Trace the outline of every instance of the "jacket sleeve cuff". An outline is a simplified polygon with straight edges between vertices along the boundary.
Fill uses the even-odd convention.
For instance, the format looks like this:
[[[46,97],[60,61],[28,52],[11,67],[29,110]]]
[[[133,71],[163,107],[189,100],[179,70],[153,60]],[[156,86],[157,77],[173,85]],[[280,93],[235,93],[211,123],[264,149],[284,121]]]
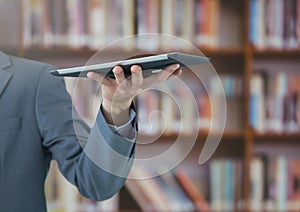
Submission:
[[[96,153],[103,152],[107,153],[112,151],[117,153],[128,158],[134,157],[135,142],[137,135],[137,125],[135,116],[136,114],[134,111],[133,107],[129,110],[133,111],[130,115],[130,121],[126,124],[122,126],[118,127],[113,126],[109,126],[104,117],[100,109],[96,119],[96,122],[90,133],[89,137],[88,142],[85,148],[86,153],[90,153],[92,152]],[[118,131],[118,128],[121,128],[121,131]],[[127,139],[126,133],[129,137]],[[120,132],[123,130],[125,132]]]
[[[121,126],[116,126],[108,124],[112,131],[117,134],[130,140],[133,142],[134,142],[134,138],[136,138],[137,131],[136,130],[134,126],[135,126],[136,117],[136,113],[132,107],[130,110],[130,116],[129,121],[125,124]]]

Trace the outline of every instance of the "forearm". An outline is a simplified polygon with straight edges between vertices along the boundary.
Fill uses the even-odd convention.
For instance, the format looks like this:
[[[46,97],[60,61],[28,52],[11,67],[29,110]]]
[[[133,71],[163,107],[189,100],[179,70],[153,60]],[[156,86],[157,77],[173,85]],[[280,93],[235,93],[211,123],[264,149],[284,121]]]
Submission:
[[[125,124],[129,121],[129,117],[130,103],[128,103],[124,105],[119,105],[117,104],[113,105],[111,101],[107,100],[104,99],[102,103],[102,112],[108,124],[116,126],[120,126]]]
[[[66,142],[56,142],[61,146],[62,144],[69,145],[62,148],[69,151],[58,151],[52,155],[57,160],[61,170],[65,177],[79,189],[80,193],[86,197],[96,200],[103,200],[108,198],[115,194],[124,184],[133,162],[135,142],[136,137],[135,118],[128,124],[135,130],[132,139],[123,137],[120,133],[115,133],[112,127],[107,124],[103,115],[100,111],[99,113],[94,126],[89,133],[88,137],[84,136],[87,134],[84,129],[80,127],[76,127],[77,131],[77,139],[83,139],[81,140],[75,141],[75,137],[68,137]],[[78,143],[85,143],[82,150],[78,145]],[[131,109],[131,116],[135,117],[135,112]]]

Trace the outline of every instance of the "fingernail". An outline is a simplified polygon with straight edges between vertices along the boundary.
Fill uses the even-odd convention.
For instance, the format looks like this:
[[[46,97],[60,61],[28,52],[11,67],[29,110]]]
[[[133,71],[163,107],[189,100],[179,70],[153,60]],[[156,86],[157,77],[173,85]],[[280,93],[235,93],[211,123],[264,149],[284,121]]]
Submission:
[[[179,68],[181,66],[179,64],[175,64],[172,68],[174,69],[172,70],[175,70]]]
[[[93,73],[92,72],[88,72],[87,75],[88,78],[92,78],[93,77]]]
[[[116,74],[120,74],[122,70],[118,69],[120,68],[115,67],[113,70],[114,73]]]
[[[137,73],[141,71],[140,67],[137,67],[133,66],[132,65],[131,70],[133,73]]]

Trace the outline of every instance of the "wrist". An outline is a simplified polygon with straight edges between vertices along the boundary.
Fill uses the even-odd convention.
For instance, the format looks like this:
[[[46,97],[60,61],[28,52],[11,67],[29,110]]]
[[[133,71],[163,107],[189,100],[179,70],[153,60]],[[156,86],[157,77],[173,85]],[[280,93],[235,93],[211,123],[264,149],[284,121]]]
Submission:
[[[113,102],[112,101],[105,99],[103,99],[102,104],[103,109],[105,109],[108,113],[117,115],[124,112],[125,111],[129,111],[130,106],[132,101],[124,102],[125,103]]]
[[[131,103],[132,102],[121,103],[123,104],[114,103],[108,100],[103,99],[102,104],[102,111],[107,122],[112,125],[119,126],[124,124],[128,122],[129,120],[129,110]]]

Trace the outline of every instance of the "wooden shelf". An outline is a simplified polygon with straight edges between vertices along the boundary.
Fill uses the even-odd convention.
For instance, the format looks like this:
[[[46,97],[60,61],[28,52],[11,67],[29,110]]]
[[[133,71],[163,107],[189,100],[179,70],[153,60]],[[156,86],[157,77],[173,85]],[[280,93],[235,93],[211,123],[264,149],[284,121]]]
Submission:
[[[273,140],[278,141],[278,140],[282,141],[286,140],[291,141],[299,141],[300,143],[300,132],[294,133],[255,133],[254,131],[253,135],[253,139],[261,141],[262,140]]]
[[[32,47],[25,49],[24,50],[24,55],[27,57],[40,57],[44,56],[51,57],[56,57],[62,55],[72,55],[72,56],[76,55],[80,56],[80,55],[84,56],[89,55],[91,56],[97,52],[97,50],[91,49],[87,47],[73,48],[72,48],[68,46],[61,46],[57,47],[53,46],[55,47]],[[242,47],[224,48],[210,48],[198,47],[201,52],[208,56],[208,55],[219,56],[241,56],[244,54],[244,50]],[[115,53],[121,54],[125,54],[129,52],[131,52],[142,53],[147,51],[145,51],[141,49],[133,49],[119,48],[115,48],[117,49],[113,49],[105,50],[105,53],[110,54],[117,54]],[[189,51],[183,48],[181,52],[185,52],[188,53]],[[174,49],[174,50],[170,49],[168,52],[177,51],[179,51]],[[155,52],[160,52],[162,53],[166,51],[160,51],[153,51]]]
[[[65,47],[59,46],[61,47],[48,47],[50,48],[42,47],[33,47],[25,49],[24,50],[24,56],[30,58],[36,58],[36,59],[44,57],[50,57],[69,56],[73,56],[71,57],[78,56],[91,56],[97,52],[95,51],[85,47],[79,48],[75,48]]]
[[[222,48],[224,47],[216,48],[207,48],[199,46],[198,48],[207,56],[213,55],[214,56],[243,56],[244,52],[244,48],[242,47]]]
[[[283,57],[300,57],[300,49],[290,49],[292,50],[286,49],[259,49],[253,48],[252,51],[253,55],[259,57],[265,57],[267,56],[274,57],[278,56]]]
[[[178,138],[178,134],[176,133],[167,133],[169,134],[155,135],[143,134],[139,134],[139,139],[150,140],[156,139],[165,140],[171,140],[169,141],[175,140]],[[227,140],[242,140],[244,137],[244,133],[242,132],[238,132],[224,132],[222,136],[222,139]],[[197,138],[198,139],[206,139],[208,135],[208,132],[199,132]],[[183,137],[189,138],[191,136],[188,134],[182,134]]]
[[[229,140],[229,139],[236,140],[243,139],[244,135],[245,134],[241,131],[233,131],[231,132],[223,132],[222,137],[222,139]],[[199,138],[206,138],[208,136],[208,132],[199,132],[198,137]],[[213,134],[212,135],[213,137]]]

